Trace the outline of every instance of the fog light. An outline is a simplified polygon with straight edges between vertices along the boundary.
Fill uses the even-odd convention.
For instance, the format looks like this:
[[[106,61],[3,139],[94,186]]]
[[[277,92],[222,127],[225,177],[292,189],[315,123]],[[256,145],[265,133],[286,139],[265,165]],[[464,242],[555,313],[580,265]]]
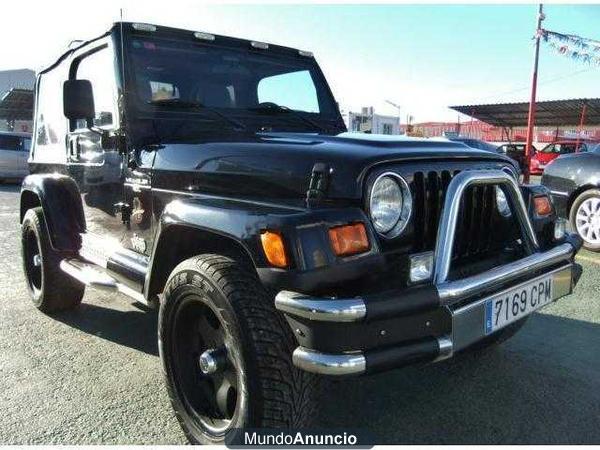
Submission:
[[[555,241],[559,241],[563,239],[565,237],[566,233],[566,228],[567,222],[566,220],[562,218],[558,218],[555,223],[554,228],[554,237]]]
[[[433,269],[434,253],[432,252],[425,252],[423,253],[415,254],[409,256],[410,260],[410,281],[413,283],[430,280],[432,276]]]
[[[533,199],[534,203],[534,207],[535,211],[538,216],[549,216],[552,212],[552,204],[550,203],[550,199],[546,196],[538,196]]]

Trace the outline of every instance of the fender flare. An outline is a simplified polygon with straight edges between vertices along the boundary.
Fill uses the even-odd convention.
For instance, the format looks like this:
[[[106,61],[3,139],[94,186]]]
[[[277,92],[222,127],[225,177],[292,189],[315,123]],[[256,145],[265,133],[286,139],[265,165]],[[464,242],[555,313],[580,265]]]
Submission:
[[[28,176],[23,180],[20,199],[20,221],[22,222],[26,211],[34,206],[41,206],[43,210],[51,245],[56,251],[79,251],[81,244],[81,238],[80,233],[84,232],[86,228],[84,213],[79,190],[74,180],[67,176],[56,174],[34,174]]]
[[[257,205],[249,202],[209,197],[187,197],[173,200],[164,206],[156,231],[144,286],[144,292],[148,297],[156,293],[174,266],[171,261],[181,259],[181,255],[175,256],[169,253],[174,233],[180,234],[182,229],[194,231],[193,237],[200,234],[212,241],[219,241],[231,249],[232,247],[255,267],[266,266],[265,258],[259,246],[260,232],[269,226],[268,214],[285,215],[296,212],[292,209]],[[198,246],[196,242],[190,242],[190,247]],[[161,267],[160,261],[168,267]]]
[[[280,216],[296,212],[294,209],[258,205],[251,203],[233,200],[216,198],[184,198],[173,200],[164,207],[156,231],[148,273],[151,274],[155,265],[155,256],[161,244],[161,239],[175,226],[184,227],[218,236],[233,241],[246,252],[248,256],[255,266],[261,266],[267,264],[259,247],[258,240],[261,230],[268,228],[270,222],[268,218],[270,214]]]
[[[304,289],[310,289],[322,281],[321,272],[331,269],[332,279],[356,276],[384,262],[376,238],[363,211],[357,207],[309,209],[292,206],[203,196],[175,199],[166,205],[159,220],[145,281],[144,292],[148,297],[160,292],[162,285],[168,276],[166,267],[161,267],[161,261],[172,270],[170,260],[174,255],[169,237],[174,236],[171,230],[193,230],[203,235],[200,239],[212,239],[220,245],[232,247],[252,264],[262,282],[271,287],[300,283]],[[337,258],[330,249],[327,230],[331,226],[341,225],[359,221],[366,224],[371,247],[368,252],[353,258]],[[286,269],[273,268],[267,261],[261,244],[260,235],[264,230],[275,230],[281,232],[290,262],[290,267]],[[189,245],[190,249],[199,250],[193,241]],[[197,235],[191,234],[187,237],[194,240]]]

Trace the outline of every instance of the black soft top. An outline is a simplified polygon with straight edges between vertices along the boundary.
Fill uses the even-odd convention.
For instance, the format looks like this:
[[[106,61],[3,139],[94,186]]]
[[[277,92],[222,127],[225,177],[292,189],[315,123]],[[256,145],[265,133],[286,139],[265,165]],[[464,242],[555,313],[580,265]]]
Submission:
[[[134,29],[133,25],[139,22],[115,22],[109,30],[101,35],[88,40],[79,42],[60,55],[54,63],[39,72],[42,73],[49,71],[58,65],[66,58],[79,49],[115,33],[119,35],[122,29],[124,35],[167,38],[195,42],[201,42],[205,45],[210,45],[235,48],[253,48],[252,44],[258,42],[250,40],[215,34],[199,30],[189,30],[144,23],[143,25],[151,25],[155,27],[156,31],[143,31]],[[289,47],[267,43],[263,43],[268,45],[268,52],[284,56],[301,58],[312,57],[312,53]],[[198,39],[193,35],[198,32],[215,36],[213,41]],[[257,48],[256,51],[266,51]]]

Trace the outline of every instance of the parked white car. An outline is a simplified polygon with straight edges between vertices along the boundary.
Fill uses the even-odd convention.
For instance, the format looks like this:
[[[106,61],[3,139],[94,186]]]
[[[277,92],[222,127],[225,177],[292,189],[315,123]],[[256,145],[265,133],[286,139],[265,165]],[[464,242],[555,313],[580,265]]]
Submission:
[[[31,145],[31,135],[27,133],[13,132],[0,132],[0,181],[8,180],[21,179],[29,174],[28,164],[27,162]]]

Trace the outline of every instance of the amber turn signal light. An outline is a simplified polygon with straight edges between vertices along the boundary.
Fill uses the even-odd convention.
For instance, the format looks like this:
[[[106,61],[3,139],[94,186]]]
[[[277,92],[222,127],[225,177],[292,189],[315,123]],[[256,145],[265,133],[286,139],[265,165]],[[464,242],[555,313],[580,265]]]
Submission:
[[[329,236],[334,252],[337,256],[348,256],[365,252],[369,250],[369,242],[365,227],[363,223],[357,223],[353,224],[335,227],[329,229]]]
[[[269,263],[273,266],[281,268],[284,268],[288,267],[288,262],[283,239],[280,233],[272,231],[265,231],[261,233],[261,241],[263,249]]]
[[[538,197],[534,197],[534,207],[535,211],[538,216],[546,216],[552,214],[552,206],[548,197],[546,196],[540,196]]]

